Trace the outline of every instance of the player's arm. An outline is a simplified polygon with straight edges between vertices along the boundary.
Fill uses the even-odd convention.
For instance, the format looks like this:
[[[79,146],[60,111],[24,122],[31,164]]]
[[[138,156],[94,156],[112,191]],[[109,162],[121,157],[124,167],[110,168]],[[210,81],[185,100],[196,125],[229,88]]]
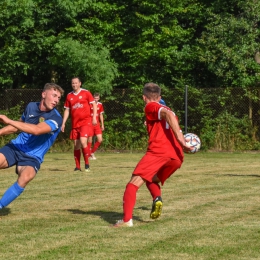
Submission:
[[[0,130],[0,136],[4,135],[8,135],[14,133],[15,133],[19,130],[18,129],[11,125],[8,125],[6,126],[1,129]],[[20,122],[22,122],[22,119],[19,119]]]
[[[161,119],[164,119],[168,123],[172,130],[177,140],[180,144],[183,147],[184,151],[189,151],[192,149],[188,146],[187,146],[182,132],[180,129],[180,127],[177,119],[174,113],[171,111],[164,108],[160,109],[160,115]]]
[[[94,102],[92,103],[93,109],[93,111],[92,124],[95,125],[97,124],[97,117],[96,119],[97,113],[97,106],[96,102]]]
[[[36,125],[35,124],[31,124],[20,121],[15,121],[10,119],[4,115],[0,115],[0,121],[7,125],[17,129],[17,130],[31,134],[35,135],[39,135],[44,134],[51,132],[51,128],[47,123],[43,122],[40,123]]]
[[[100,121],[102,132],[104,129],[104,118],[103,113],[100,113]]]
[[[63,122],[62,123],[61,130],[63,133],[65,129],[65,125],[70,113],[70,112],[69,108],[65,108],[63,116]]]

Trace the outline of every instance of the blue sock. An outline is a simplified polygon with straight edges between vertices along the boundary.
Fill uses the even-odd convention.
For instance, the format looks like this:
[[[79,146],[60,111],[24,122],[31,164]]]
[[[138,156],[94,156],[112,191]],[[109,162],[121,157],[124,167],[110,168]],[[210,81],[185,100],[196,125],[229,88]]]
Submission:
[[[0,200],[0,208],[6,207],[8,205],[20,195],[24,190],[24,188],[20,187],[16,181],[12,186],[7,189]]]

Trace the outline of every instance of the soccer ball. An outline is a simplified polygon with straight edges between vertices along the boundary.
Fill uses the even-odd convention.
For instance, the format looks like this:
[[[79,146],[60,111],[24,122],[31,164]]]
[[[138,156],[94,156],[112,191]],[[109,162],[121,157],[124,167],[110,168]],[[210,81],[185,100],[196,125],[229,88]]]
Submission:
[[[184,136],[186,143],[189,147],[193,147],[193,151],[192,149],[189,153],[195,153],[199,151],[201,147],[201,141],[200,139],[196,134],[192,133],[188,133],[184,135]]]

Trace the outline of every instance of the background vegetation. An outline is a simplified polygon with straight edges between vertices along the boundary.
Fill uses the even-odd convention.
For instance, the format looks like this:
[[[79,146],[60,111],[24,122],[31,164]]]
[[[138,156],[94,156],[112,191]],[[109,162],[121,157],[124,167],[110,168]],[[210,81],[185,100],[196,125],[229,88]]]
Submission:
[[[234,0],[230,1],[222,0],[209,1],[201,0],[163,0],[158,2],[154,0],[107,1],[79,0],[72,1],[66,0],[3,0],[0,4],[0,88],[38,88],[48,81],[54,81],[67,87],[72,76],[76,75],[80,76],[87,87],[92,91],[97,90],[103,93],[108,93],[115,87],[121,87],[125,88],[139,86],[148,81],[154,81],[169,88],[187,85],[195,87],[249,87],[259,85],[260,68],[259,63],[259,44],[260,2],[255,0]]]
[[[107,116],[106,129],[103,147],[107,149],[144,149],[146,143],[145,130],[142,124],[143,118],[142,111],[141,88],[145,82],[154,81],[163,88],[163,95],[170,107],[180,116],[182,125],[184,125],[184,87],[188,86],[193,103],[189,102],[190,130],[199,134],[203,140],[204,148],[224,150],[259,149],[260,131],[260,93],[259,89],[260,69],[260,2],[255,0],[216,0],[212,1],[198,0],[164,0],[160,1],[150,0],[139,1],[135,0],[126,1],[60,0],[2,0],[0,4],[0,87],[3,104],[4,100],[3,93],[11,89],[39,89],[47,82],[52,81],[61,85],[67,92],[71,90],[70,83],[71,76],[81,76],[85,87],[94,92],[101,92],[103,102],[114,102],[115,106]],[[248,108],[244,114],[234,110],[245,101]],[[130,95],[116,94],[115,89],[131,89]],[[222,92],[212,91],[211,95],[205,94],[200,89],[226,89]],[[233,97],[235,88],[241,89],[241,97]],[[119,114],[112,115],[118,106],[123,108]],[[217,103],[220,111],[216,114],[212,106]]]

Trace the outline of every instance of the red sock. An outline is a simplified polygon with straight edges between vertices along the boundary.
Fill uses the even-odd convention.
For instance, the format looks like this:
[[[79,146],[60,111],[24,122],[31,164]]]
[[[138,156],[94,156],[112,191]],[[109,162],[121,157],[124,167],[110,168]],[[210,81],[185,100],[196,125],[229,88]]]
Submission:
[[[97,143],[96,141],[92,150],[92,154],[93,153],[97,150],[101,143],[97,141]]]
[[[82,148],[83,158],[84,156],[85,165],[89,165],[89,163],[88,156],[89,158],[88,151],[89,151],[88,147],[84,147],[86,148]]]
[[[153,200],[158,196],[161,196],[161,189],[159,184],[157,183],[150,182],[146,181],[146,185],[152,196]]]
[[[74,158],[76,166],[76,168],[80,169],[80,161],[81,153],[80,149],[78,150],[74,150]]]
[[[132,220],[133,210],[135,205],[136,199],[136,194],[139,188],[133,184],[132,183],[128,183],[126,186],[126,187],[123,198],[123,207],[124,215],[123,220],[124,222],[128,222],[131,218]]]
[[[92,143],[88,142],[87,146],[88,148],[88,152],[89,156],[90,156],[92,152],[91,149]]]

